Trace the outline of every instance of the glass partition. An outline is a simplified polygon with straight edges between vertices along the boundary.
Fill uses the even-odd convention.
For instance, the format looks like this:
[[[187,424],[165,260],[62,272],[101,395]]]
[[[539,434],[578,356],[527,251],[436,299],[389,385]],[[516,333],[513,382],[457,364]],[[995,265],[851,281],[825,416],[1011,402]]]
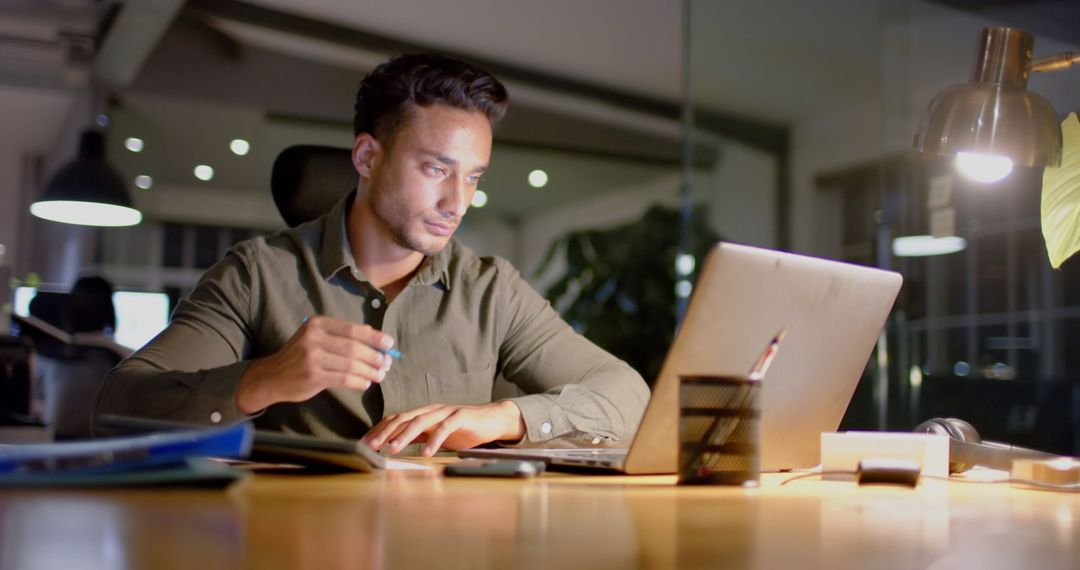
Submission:
[[[707,187],[693,189],[715,211],[753,214],[738,220],[715,217],[716,231],[741,241],[901,271],[906,280],[875,357],[871,358],[842,427],[905,429],[934,416],[961,417],[977,425],[983,437],[1072,454],[1080,450],[1080,371],[1075,358],[1080,261],[1070,260],[1058,272],[1050,268],[1040,228],[1041,169],[1019,167],[998,183],[977,183],[958,174],[951,159],[920,156],[912,152],[912,141],[927,104],[938,91],[969,79],[982,27],[1015,26],[1035,33],[1035,57],[1079,49],[1077,33],[1061,23],[1075,16],[1075,7],[1050,1],[1008,5],[908,0],[889,2],[771,0],[755,4],[689,1],[691,99],[697,115],[696,130],[720,137],[722,158],[715,171],[740,174],[705,181]],[[1080,102],[1080,69],[1033,75],[1027,88],[1050,100],[1062,120]],[[948,234],[964,238],[967,247],[953,254],[902,258],[893,253],[894,238],[941,231],[944,214]],[[783,143],[768,147],[747,134],[746,124],[761,132],[778,128]]]

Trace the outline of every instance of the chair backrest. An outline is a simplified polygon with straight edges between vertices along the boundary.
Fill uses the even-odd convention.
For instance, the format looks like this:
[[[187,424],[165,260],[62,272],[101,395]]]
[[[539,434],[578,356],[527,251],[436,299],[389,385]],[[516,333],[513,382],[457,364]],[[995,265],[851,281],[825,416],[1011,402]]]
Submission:
[[[91,437],[91,418],[98,391],[107,373],[121,361],[120,356],[111,350],[101,347],[79,345],[71,355],[63,358],[39,356],[35,368],[35,374],[43,396],[42,418],[45,424],[52,427],[56,439],[85,439]]]
[[[34,369],[35,383],[39,387],[42,404],[42,420],[51,427],[56,439],[80,439],[90,437],[90,421],[97,392],[106,374],[121,361],[122,355],[114,348],[106,345],[114,344],[100,331],[110,323],[111,304],[105,305],[95,296],[61,293],[39,292],[30,304],[31,318],[16,318],[20,336],[30,339],[38,356]]]
[[[292,227],[314,219],[329,211],[341,197],[357,187],[358,176],[352,164],[350,149],[307,145],[288,147],[277,156],[272,169],[271,188],[275,203],[285,222]]]
[[[31,372],[31,358],[34,344],[29,339],[0,334],[0,425],[26,423],[32,414],[33,382]]]

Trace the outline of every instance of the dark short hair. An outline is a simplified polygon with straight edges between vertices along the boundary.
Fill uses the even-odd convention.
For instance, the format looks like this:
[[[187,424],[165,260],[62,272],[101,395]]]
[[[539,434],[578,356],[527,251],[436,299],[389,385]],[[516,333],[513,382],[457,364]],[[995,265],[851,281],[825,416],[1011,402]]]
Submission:
[[[114,291],[112,284],[106,279],[99,276],[93,275],[79,278],[74,284],[71,290],[71,295],[77,298],[76,303],[81,303],[82,309],[75,317],[73,324],[73,332],[90,332],[108,329],[115,331],[116,327],[115,307],[112,298]]]
[[[384,144],[390,144],[408,112],[415,106],[427,107],[437,103],[465,110],[483,112],[493,129],[505,114],[508,103],[506,88],[492,75],[481,68],[449,56],[426,53],[398,55],[378,66],[362,79],[357,92],[354,110],[354,135],[369,133]]]

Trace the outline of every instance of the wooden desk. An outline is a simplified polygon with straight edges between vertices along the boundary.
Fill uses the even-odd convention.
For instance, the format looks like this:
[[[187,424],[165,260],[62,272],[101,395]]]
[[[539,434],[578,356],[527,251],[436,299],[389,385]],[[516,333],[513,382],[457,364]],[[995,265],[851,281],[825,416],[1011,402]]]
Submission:
[[[446,479],[433,472],[395,471],[372,475],[303,476],[257,475],[224,491],[178,490],[101,491],[9,490],[0,492],[0,566],[4,568],[180,568],[200,570],[223,568],[535,568],[539,569],[716,567],[791,568],[1080,568],[1080,494],[1015,489],[1008,486],[923,481],[916,491],[897,487],[857,487],[854,483],[807,479],[780,486],[786,475],[766,475],[758,490],[674,487],[674,477],[600,477],[551,474],[534,480]]]

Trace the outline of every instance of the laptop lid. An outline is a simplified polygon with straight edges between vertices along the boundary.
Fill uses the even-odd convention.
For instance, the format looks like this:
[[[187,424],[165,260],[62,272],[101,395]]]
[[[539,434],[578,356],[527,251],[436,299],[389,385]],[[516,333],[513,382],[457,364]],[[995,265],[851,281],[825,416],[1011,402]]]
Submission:
[[[761,468],[766,471],[816,466],[820,461],[819,433],[837,429],[900,288],[902,277],[897,273],[840,262],[721,242],[706,257],[680,330],[653,387],[652,396],[622,469],[629,473],[674,473],[677,465],[678,383],[679,375],[747,374],[754,362],[778,331],[786,329],[785,339],[762,383]]]

